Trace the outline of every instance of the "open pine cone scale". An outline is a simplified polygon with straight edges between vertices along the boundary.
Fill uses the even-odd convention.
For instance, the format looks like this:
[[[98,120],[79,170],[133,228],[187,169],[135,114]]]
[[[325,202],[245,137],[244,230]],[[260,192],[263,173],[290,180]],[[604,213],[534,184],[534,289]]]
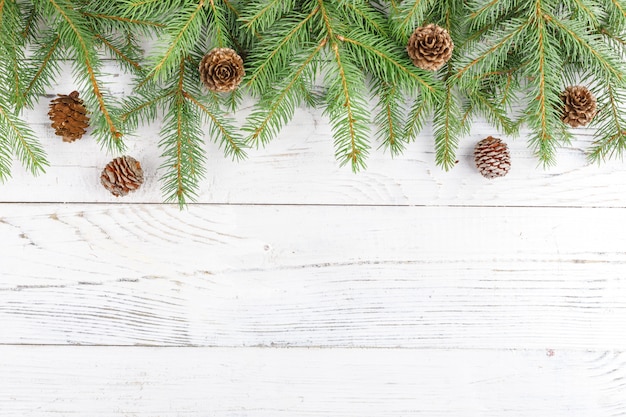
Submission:
[[[447,30],[434,24],[429,25],[415,29],[409,40],[407,51],[409,56],[415,65],[424,70],[436,71],[446,63],[451,58],[454,47],[454,43]]]
[[[581,86],[569,86],[561,94],[561,98],[563,102],[563,112],[561,118],[563,122],[575,128],[581,126],[585,126],[593,120],[597,113],[597,106],[596,99],[588,88]]]
[[[90,121],[86,108],[83,103],[83,100],[79,98],[79,94],[76,90],[68,95],[60,94],[50,103],[48,115],[52,122],[52,126],[55,130],[55,134],[62,137],[64,142],[72,142],[81,138],[85,133]]]
[[[241,82],[245,73],[243,62],[242,58],[233,50],[229,48],[215,48],[204,56],[199,65],[199,69],[201,81],[206,85],[209,90],[216,92],[229,92],[235,90]]]
[[[105,167],[101,174],[101,182],[104,187],[117,197],[126,195],[130,192],[134,191],[140,187],[144,181],[144,177],[143,170],[139,161],[129,156],[123,156],[114,159]]]

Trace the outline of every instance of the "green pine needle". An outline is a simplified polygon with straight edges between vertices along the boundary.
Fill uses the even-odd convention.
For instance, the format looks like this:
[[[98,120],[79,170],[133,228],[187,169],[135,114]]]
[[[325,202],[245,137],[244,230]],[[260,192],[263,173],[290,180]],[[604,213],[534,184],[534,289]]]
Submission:
[[[336,156],[341,165],[349,164],[355,172],[364,168],[370,147],[370,124],[372,120],[377,126],[376,136],[394,156],[402,150],[407,140],[403,112],[406,93],[425,101],[424,109],[431,108],[444,97],[443,84],[430,73],[415,67],[407,57],[404,47],[399,45],[390,37],[390,26],[382,7],[373,7],[369,2],[361,0],[315,0],[303,1],[297,7],[280,9],[270,0],[265,2],[253,1],[243,20],[253,21],[260,38],[248,61],[251,69],[245,83],[260,99],[244,126],[250,143],[259,146],[276,137],[282,128],[292,117],[297,107],[305,103],[318,103],[312,90],[313,83],[321,79],[324,87],[323,108],[332,125]],[[379,97],[379,108],[373,116],[367,101],[371,95]],[[367,77],[373,77],[377,82],[390,88],[384,89],[366,82]],[[416,134],[422,123],[412,123],[411,132]],[[421,114],[416,120],[422,120]]]
[[[35,134],[30,127],[16,116],[9,108],[4,105],[6,103],[4,95],[0,95],[0,181],[4,181],[10,176],[11,154],[16,155],[23,165],[34,175],[44,172],[48,164],[45,153]]]
[[[588,154],[589,161],[599,164],[609,159],[622,159],[626,148],[626,115],[623,109],[626,107],[626,89],[622,86],[618,86],[608,81],[604,86],[607,89],[598,101],[598,112],[592,124],[596,127],[595,139]]]
[[[495,130],[513,136],[524,123],[531,131],[526,140],[546,167],[555,163],[559,147],[571,141],[572,131],[561,121],[563,104],[560,94],[568,85],[585,85],[596,94],[599,110],[593,122],[595,137],[588,159],[596,163],[625,154],[626,146],[626,0],[115,0],[96,2],[85,0],[0,0],[0,81],[5,88],[0,93],[0,181],[9,178],[12,158],[17,158],[30,172],[41,173],[47,164],[43,150],[29,126],[20,119],[20,112],[51,91],[60,74],[60,61],[71,60],[77,87],[90,113],[94,137],[112,153],[124,150],[123,135],[164,115],[159,145],[162,151],[162,189],[166,199],[183,206],[198,197],[206,170],[205,139],[215,140],[228,158],[244,159],[248,145],[266,145],[290,122],[299,106],[319,106],[330,121],[337,160],[355,171],[365,168],[372,134],[393,157],[401,153],[432,118],[436,163],[446,170],[455,166],[457,149],[477,116],[486,119]],[[246,75],[239,90],[224,95],[208,91],[200,84],[198,65],[203,56],[214,47],[233,47],[244,59]],[[437,72],[420,70],[411,62],[406,51],[408,38],[418,26],[434,23],[447,29],[455,44],[452,59]],[[113,60],[136,80],[134,92],[121,103],[104,88],[102,69],[104,60]],[[235,124],[231,114],[240,110],[246,93],[258,99],[241,130]],[[140,41],[156,34],[154,46],[144,53]]]
[[[617,48],[626,18],[626,14],[620,12],[622,1],[570,0],[563,2],[555,0],[512,0],[498,1],[474,0],[468,4],[473,11],[470,15],[473,32],[478,34],[466,53],[459,60],[459,69],[455,77],[468,86],[470,93],[470,112],[478,109],[493,125],[506,133],[514,133],[521,122],[528,125],[532,133],[527,140],[544,166],[554,165],[558,148],[571,140],[573,134],[561,121],[562,105],[560,94],[569,84],[580,83],[591,88],[596,85],[615,86],[609,91],[596,90],[601,99],[609,109],[612,102],[618,116],[610,117],[600,116],[602,129],[590,154],[591,159],[602,159],[606,155],[619,153],[622,146],[620,129],[613,128],[623,117],[617,105],[617,91],[626,83],[626,68]],[[525,101],[521,119],[513,122],[507,114],[512,97],[523,97]]]
[[[166,202],[175,202],[182,208],[196,200],[200,192],[200,184],[206,173],[205,135],[219,143],[225,155],[235,159],[245,159],[247,146],[242,136],[237,130],[228,111],[237,109],[241,101],[241,94],[237,92],[222,95],[208,91],[200,84],[199,63],[203,56],[214,47],[241,47],[241,43],[234,37],[238,30],[230,25],[239,21],[239,13],[233,3],[225,0],[201,1],[184,0],[180,2],[164,2],[164,8],[156,7],[155,3],[126,2],[126,12],[124,16],[164,23],[163,36],[146,61],[144,73],[139,79],[133,94],[125,100],[122,113],[122,119],[129,130],[135,130],[141,125],[152,122],[163,113],[163,124],[160,134],[159,146],[162,151],[161,177],[162,191]]]

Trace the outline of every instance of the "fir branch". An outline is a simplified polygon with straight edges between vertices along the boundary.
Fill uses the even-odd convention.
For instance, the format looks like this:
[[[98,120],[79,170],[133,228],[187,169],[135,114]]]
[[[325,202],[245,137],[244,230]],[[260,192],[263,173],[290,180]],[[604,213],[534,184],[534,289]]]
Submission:
[[[364,31],[384,37],[388,37],[388,25],[381,14],[367,7],[364,0],[359,0],[354,2],[346,1],[341,1],[339,4],[339,10],[344,11],[343,16],[347,22],[356,24]]]
[[[409,60],[404,47],[398,46],[389,38],[387,26],[380,12],[363,0],[311,0],[302,3],[301,8],[288,13],[272,27],[272,33],[262,33],[262,39],[256,46],[260,51],[249,61],[253,70],[247,83],[261,98],[243,129],[251,133],[247,140],[257,145],[263,144],[275,136],[285,123],[291,119],[295,107],[312,97],[306,80],[314,79],[319,70],[324,76],[325,95],[326,100],[324,114],[330,116],[337,157],[343,165],[349,162],[355,171],[364,167],[369,147],[369,108],[365,104],[368,94],[365,76],[370,75],[393,89],[385,91],[370,87],[376,95],[380,95],[379,108],[374,119],[378,126],[377,134],[385,146],[389,146],[394,154],[401,150],[406,140],[400,101],[405,93],[425,100],[424,108],[433,108],[435,103],[442,99],[442,85],[429,73],[414,66]],[[421,123],[415,122],[410,129],[416,129]],[[249,14],[258,13],[258,10],[250,10]],[[418,122],[422,116],[416,116]]]
[[[599,33],[604,36],[609,46],[617,50],[618,50],[619,54],[623,56],[626,52],[626,39],[619,35],[615,34],[611,32],[605,28],[601,28]]]
[[[599,100],[599,110],[593,123],[597,128],[595,134],[595,139],[588,154],[589,162],[600,163],[612,158],[623,158],[624,150],[626,150],[626,115],[623,109],[626,105],[626,93],[623,88],[616,87],[613,83],[607,82],[605,94]]]
[[[108,50],[112,52],[113,56],[117,57],[124,64],[138,71],[143,69],[136,58],[132,58],[123,52],[121,48],[117,47],[110,41],[100,34],[96,34],[95,37],[99,40],[106,46]]]
[[[614,35],[620,33],[625,15],[618,13],[621,0],[568,0],[561,2],[554,0],[536,0],[532,2],[513,0],[505,2],[473,2],[476,29],[484,31],[478,42],[472,45],[473,52],[460,59],[461,66],[456,76],[470,87],[471,97],[469,112],[480,110],[492,124],[509,132],[514,132],[522,121],[527,123],[531,129],[530,143],[543,165],[554,164],[557,145],[570,142],[571,134],[561,120],[562,102],[559,96],[565,85],[576,82],[624,84],[626,71],[622,58],[609,47]],[[518,93],[526,97],[528,102],[519,121],[512,123],[504,111],[511,99]],[[596,149],[601,149],[601,142],[617,133],[613,131],[598,137]],[[527,81],[522,86],[516,81],[521,78]],[[602,126],[615,124],[613,120]],[[600,23],[607,27],[597,27]]]
[[[128,5],[129,7],[133,8],[137,8],[144,7],[151,4],[158,4],[163,2],[163,0],[136,0],[134,1],[130,1]]]
[[[162,52],[157,55],[158,58],[151,63],[151,70],[148,78],[165,76],[176,71],[176,67],[182,56],[186,56],[196,43],[200,35],[203,21],[206,16],[201,12],[204,6],[205,0],[199,0],[196,6],[177,11],[170,21],[170,25],[167,31],[167,35],[160,47]]]
[[[98,13],[83,12],[84,15],[91,18],[95,20],[102,19],[109,20],[126,23],[130,26],[145,26],[155,28],[163,28],[165,25],[162,23],[146,20],[138,19],[134,19],[127,17],[115,15],[109,15]]]
[[[33,107],[34,99],[44,94],[46,86],[50,85],[56,76],[59,74],[60,70],[58,63],[60,59],[59,55],[59,48],[60,38],[58,34],[52,34],[52,37],[47,37],[34,54],[33,61],[37,63],[36,69],[28,68],[25,70],[31,73],[28,77],[30,81],[27,87],[24,89],[22,105],[17,108],[21,108],[25,106]]]
[[[622,33],[626,27],[626,3],[622,0],[601,0],[602,6],[606,10],[606,14],[602,20],[599,26],[604,26],[603,29],[611,28],[614,33]]]
[[[229,33],[228,26],[225,17],[220,8],[216,6],[215,1],[217,0],[209,0],[207,11],[204,18],[208,21],[206,26],[212,33],[212,37],[217,45],[217,47],[224,47],[230,44],[227,34]]]
[[[130,130],[136,130],[141,123],[147,124],[157,119],[159,106],[163,106],[163,102],[175,93],[174,89],[163,92],[156,88],[145,91],[135,91],[132,97],[127,97],[123,107],[123,111],[120,118],[124,124]]]
[[[486,118],[488,122],[499,130],[508,135],[512,135],[516,133],[515,124],[508,115],[507,109],[503,107],[504,102],[501,100],[496,104],[491,98],[486,95],[484,91],[478,91],[469,96],[471,103],[468,111],[480,112],[481,115]],[[465,125],[466,115],[464,115],[462,124]]]
[[[255,33],[266,31],[284,15],[294,10],[296,0],[252,0],[247,4],[245,9],[239,19],[243,22],[245,28]]]
[[[483,2],[482,0],[470,0],[468,6],[470,10],[472,10],[468,17],[470,25],[474,28],[482,28],[486,26],[492,26],[497,25],[508,16],[511,16],[515,10],[519,8],[519,2],[514,0],[513,1],[491,0],[487,2]]]
[[[392,51],[397,51],[397,47],[395,47],[383,40],[369,39],[369,42],[357,33],[352,32],[340,38],[342,42],[355,46],[352,51],[364,67],[382,79],[386,79],[393,85],[399,85],[411,92],[420,91],[428,96],[432,96],[433,102],[441,98],[441,87],[434,79],[431,74],[412,65],[407,62],[408,58],[400,59]]]
[[[548,19],[548,23],[555,26],[559,29],[557,33],[562,40],[562,44],[567,50],[572,60],[581,60],[584,66],[590,66],[594,72],[610,79],[614,77],[618,81],[622,81],[624,77],[623,65],[620,61],[620,57],[612,56],[605,46],[600,41],[597,36],[593,37],[584,33],[585,28],[580,25],[573,22],[562,21],[553,16],[546,13],[545,15]],[[568,48],[569,45],[573,46]]]
[[[530,52],[535,64],[529,67],[529,76],[535,79],[527,86],[532,92],[534,99],[526,110],[526,121],[534,131],[529,140],[536,151],[537,156],[544,166],[553,165],[555,161],[555,154],[558,141],[567,142],[569,135],[558,135],[556,126],[562,126],[557,111],[560,105],[558,93],[559,89],[557,76],[551,69],[560,67],[560,64],[556,58],[558,54],[557,49],[552,45],[546,29],[546,24],[539,0],[537,4],[537,10],[534,22],[532,36],[536,36],[534,43],[538,47]]]
[[[46,0],[53,12],[61,19],[60,36],[74,40],[75,65],[80,68],[79,75],[84,75],[86,83],[90,88],[99,110],[92,119],[92,123],[98,124],[101,119],[105,124],[93,132],[101,138],[109,148],[124,149],[124,145],[121,139],[123,135],[119,128],[120,123],[117,117],[117,111],[105,101],[104,95],[96,74],[98,70],[98,62],[91,37],[93,36],[83,20],[83,16],[77,13],[66,0]]]
[[[340,52],[338,44],[334,42],[331,47],[335,59],[336,71],[329,71],[327,79],[335,81],[330,83],[328,94],[329,100],[327,112],[330,118],[335,139],[336,157],[343,165],[350,163],[353,171],[357,171],[365,167],[365,160],[367,156],[369,147],[368,140],[368,123],[367,106],[362,98],[364,94],[362,88],[365,84],[365,79],[358,69],[350,64],[350,60],[344,60]],[[328,30],[331,35],[332,31]]]
[[[449,82],[446,87],[445,100],[436,104],[435,110],[434,127],[435,148],[437,165],[441,166],[444,170],[448,171],[456,165],[456,152],[461,134],[464,126],[462,122],[461,110],[456,97],[455,97],[451,83]]]
[[[227,8],[232,12],[234,16],[238,19],[242,16],[241,15],[238,9],[228,0],[222,0],[222,1]]]
[[[478,53],[473,57],[462,57],[459,61],[459,68],[455,76],[459,80],[467,74],[481,74],[489,71],[489,68],[498,67],[506,61],[508,53],[515,43],[519,42],[522,34],[529,24],[529,20],[524,20],[516,19],[504,27],[504,34],[499,40],[492,42],[493,38],[499,37],[500,33],[494,30],[489,31],[488,38],[485,43],[476,48]]]
[[[539,142],[540,154],[539,156],[543,163],[549,163],[553,158],[552,154],[554,149],[553,140],[553,136],[549,130],[548,111],[548,104],[546,82],[546,34],[541,10],[538,10],[538,19],[537,23],[538,27],[538,47],[536,56],[538,65],[538,70],[536,71],[538,78],[538,85],[536,98],[537,106],[537,110],[535,114],[530,114],[531,117],[538,116],[539,131],[535,139],[531,139]],[[541,4],[538,0],[537,5]]]
[[[24,24],[23,30],[21,32],[22,37],[26,40],[31,40],[34,36],[37,31],[38,12],[35,6],[32,3],[25,6],[25,10],[27,14]]]
[[[0,123],[0,184],[6,181],[10,178],[11,174],[12,157],[11,150],[11,143],[7,140],[6,136],[3,131],[3,127]]]
[[[407,117],[407,121],[403,130],[403,135],[407,142],[415,140],[422,129],[425,122],[425,117],[430,111],[430,103],[425,100],[420,96],[415,99]]]
[[[167,15],[175,8],[180,6],[180,0],[121,0],[120,5],[125,11],[124,15],[134,19],[141,19],[146,17],[163,16]]]
[[[0,146],[3,157],[0,163],[0,180],[5,180],[9,174],[10,163],[7,162],[8,149],[12,149],[25,167],[34,175],[44,172],[45,168],[48,164],[44,151],[32,130],[24,122],[19,119],[10,111],[0,103],[0,141],[4,142],[4,146]]]
[[[329,15],[324,3],[324,0],[317,0],[317,6],[316,10],[318,10],[321,17],[321,19],[326,30],[327,38],[332,41],[331,46],[332,47],[336,46],[335,39],[335,35],[333,27],[331,23],[331,18]]]
[[[456,154],[461,137],[468,132],[471,120],[469,114],[463,115],[462,110],[463,103],[467,100],[466,96],[472,89],[471,84],[466,86],[465,79],[460,80],[455,77],[458,57],[463,55],[468,46],[469,23],[467,17],[470,13],[464,0],[445,0],[437,3],[428,14],[428,21],[433,22],[445,28],[453,39],[456,45],[451,58],[438,73],[445,83],[444,95],[442,100],[438,100],[434,103],[433,130],[434,135],[436,163],[445,170],[451,170],[457,163]]]
[[[202,142],[199,124],[199,115],[186,99],[184,92],[184,84],[186,71],[185,58],[181,58],[177,78],[171,87],[173,92],[164,119],[164,123],[161,133],[162,141],[158,144],[163,150],[161,157],[165,159],[160,168],[165,172],[162,176],[162,188],[166,202],[177,202],[182,209],[187,203],[188,199],[196,199],[199,186],[198,182],[204,173],[203,165],[205,157],[201,147]]]
[[[0,1],[0,13],[1,37],[2,44],[0,48],[2,60],[6,62],[3,67],[4,75],[4,83],[3,88],[7,88],[10,101],[16,103],[18,107],[22,103],[23,91],[23,85],[21,65],[24,60],[24,38],[20,35],[23,31],[20,12],[17,4],[13,1],[3,1]]]
[[[615,8],[617,10],[622,14],[622,16],[626,17],[626,4],[619,0],[610,0],[611,3]]]
[[[25,168],[35,175],[42,172],[48,164],[42,147],[34,133],[26,123],[19,118],[19,111],[24,102],[23,94],[24,88],[23,71],[22,66],[24,59],[25,38],[21,35],[24,30],[22,18],[18,3],[14,1],[7,1],[1,0],[0,8],[0,83],[3,87],[0,91],[0,181],[5,181],[10,175],[12,154],[16,156]]]
[[[243,98],[241,91],[238,89],[219,98],[218,102],[223,105],[226,110],[232,112],[236,112],[240,108]]]
[[[602,12],[601,11],[601,6],[596,2],[592,0],[565,0],[565,3],[569,5],[569,8],[574,11],[574,19],[580,19],[584,21],[587,27],[595,28],[599,26],[599,16]]]
[[[204,177],[206,157],[203,148],[204,125],[208,125],[208,135],[219,143],[225,154],[237,159],[245,157],[245,142],[222,107],[227,102],[232,108],[238,104],[241,96],[238,92],[222,95],[201,89],[199,69],[199,62],[206,53],[215,46],[224,47],[239,43],[235,37],[239,30],[236,26],[238,12],[231,3],[223,0],[182,0],[164,3],[164,10],[156,8],[153,2],[141,3],[129,2],[126,16],[140,17],[152,21],[159,21],[160,16],[166,15],[165,38],[148,59],[149,72],[135,87],[135,95],[126,100],[122,117],[128,127],[134,129],[141,123],[153,122],[160,109],[165,113],[159,146],[162,150],[161,180],[163,193],[167,202],[177,201],[181,208],[197,198],[200,180]]]
[[[492,11],[494,7],[494,6],[498,5],[502,3],[500,0],[490,0],[490,1],[484,4],[485,5],[480,5],[477,10],[473,11],[469,16],[470,19],[476,19],[480,16],[482,16]],[[508,4],[512,4],[514,3],[510,3]]]
[[[295,25],[291,26],[293,19],[284,19],[273,27],[273,31],[280,40],[276,43],[272,43],[268,41],[261,41],[257,46],[257,50],[261,53],[252,55],[250,61],[253,71],[247,78],[245,84],[250,89],[253,94],[260,94],[268,89],[278,79],[277,75],[281,69],[288,65],[291,53],[296,45],[305,43],[305,36],[308,36],[309,24],[319,11],[319,7],[315,7],[309,14],[302,16],[296,15],[295,18],[300,18]]]
[[[245,158],[246,154],[245,150],[246,146],[245,141],[240,138],[239,135],[234,134],[234,127],[231,125],[227,125],[226,119],[215,109],[211,109],[206,103],[202,103],[199,99],[193,96],[187,92],[183,92],[183,96],[197,107],[202,113],[214,131],[212,136],[221,138],[220,147],[224,149],[225,155],[237,160]]]
[[[249,117],[243,128],[244,131],[251,132],[247,141],[256,145],[265,144],[275,137],[283,126],[292,118],[295,111],[295,107],[300,103],[298,92],[299,82],[311,68],[311,64],[318,56],[321,50],[325,47],[327,40],[323,39],[317,46],[303,54],[303,58],[299,59],[290,71],[289,75],[283,78],[283,83],[272,90],[273,95],[268,94],[260,101],[258,106]]]
[[[388,85],[380,80],[374,80],[374,92],[380,98],[377,106],[379,110],[374,119],[374,123],[379,127],[376,133],[377,139],[381,142],[381,146],[390,151],[392,157],[399,155],[403,152],[406,145],[406,138],[403,134],[404,120],[404,115],[403,98],[397,87]]]
[[[392,18],[394,21],[394,34],[401,44],[405,45],[408,41],[410,35],[416,27],[421,26],[434,3],[434,0],[412,0],[410,1],[403,1],[394,9],[392,9]]]

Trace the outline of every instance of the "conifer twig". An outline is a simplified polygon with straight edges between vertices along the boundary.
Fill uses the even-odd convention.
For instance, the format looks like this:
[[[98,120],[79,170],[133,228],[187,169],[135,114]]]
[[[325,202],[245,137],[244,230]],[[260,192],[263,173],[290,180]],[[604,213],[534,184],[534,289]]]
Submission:
[[[341,164],[349,163],[355,171],[364,167],[369,148],[369,123],[372,116],[366,103],[371,93],[380,95],[377,112],[372,120],[378,125],[377,138],[396,155],[406,143],[401,95],[405,93],[422,98],[425,104],[423,109],[432,108],[443,96],[442,85],[430,74],[413,66],[403,48],[392,42],[389,26],[381,6],[374,7],[366,0],[312,0],[301,3],[299,8],[280,9],[275,2],[253,1],[244,16],[247,26],[263,29],[271,26],[271,30],[263,31],[249,62],[252,69],[246,79],[247,85],[261,98],[243,128],[249,133],[248,140],[254,144],[264,144],[277,135],[280,130],[291,118],[296,107],[308,101],[311,96],[311,82],[323,75],[324,95],[324,114],[329,117],[333,131],[336,155]],[[368,87],[365,78],[370,75],[379,83],[390,88]],[[422,126],[414,122],[411,132]]]
[[[136,84],[133,96],[126,99],[122,116],[126,126],[134,130],[142,123],[149,123],[155,119],[160,109],[164,115],[159,146],[162,151],[161,180],[165,201],[178,203],[181,208],[198,197],[200,190],[200,183],[206,172],[203,129],[206,124],[208,135],[219,143],[225,154],[235,159],[245,158],[245,145],[226,112],[221,106],[228,100],[231,106],[237,106],[240,95],[235,92],[223,98],[200,87],[199,63],[203,56],[214,47],[225,47],[238,42],[234,37],[238,29],[229,25],[237,20],[238,12],[231,3],[220,0],[181,0],[159,8],[151,1],[141,3],[134,1],[128,4],[125,16],[145,19],[156,22],[164,21],[168,24],[163,30],[164,35],[147,60],[146,71]]]

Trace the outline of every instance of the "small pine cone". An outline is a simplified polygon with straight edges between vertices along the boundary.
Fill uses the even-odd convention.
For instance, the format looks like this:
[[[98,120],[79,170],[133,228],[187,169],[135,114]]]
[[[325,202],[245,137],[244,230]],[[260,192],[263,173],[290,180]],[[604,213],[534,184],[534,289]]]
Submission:
[[[561,120],[572,127],[586,126],[594,117],[596,115],[597,109],[596,99],[593,95],[590,90],[583,86],[569,86],[561,94],[561,98],[563,102],[563,113],[561,117]]]
[[[480,173],[485,177],[491,179],[504,176],[509,172],[511,164],[509,150],[507,144],[500,139],[489,136],[477,143],[474,151],[475,163]]]
[[[79,98],[79,93],[73,90],[69,95],[59,94],[57,98],[51,101],[48,114],[57,135],[62,136],[64,142],[72,142],[83,137],[89,124],[89,118],[87,115],[87,110],[83,104],[83,100]]]
[[[101,182],[104,187],[117,197],[124,196],[140,187],[143,182],[143,171],[139,162],[130,156],[123,156],[114,159],[105,167],[101,174]]]
[[[207,86],[209,90],[216,92],[227,92],[235,90],[241,82],[245,72],[242,58],[233,50],[229,48],[215,48],[204,56],[200,63],[199,68],[201,81]]]
[[[426,26],[416,28],[409,40],[407,48],[408,55],[416,66],[425,70],[435,71],[441,67],[451,58],[454,47],[454,43],[447,30],[434,24],[430,24]]]

